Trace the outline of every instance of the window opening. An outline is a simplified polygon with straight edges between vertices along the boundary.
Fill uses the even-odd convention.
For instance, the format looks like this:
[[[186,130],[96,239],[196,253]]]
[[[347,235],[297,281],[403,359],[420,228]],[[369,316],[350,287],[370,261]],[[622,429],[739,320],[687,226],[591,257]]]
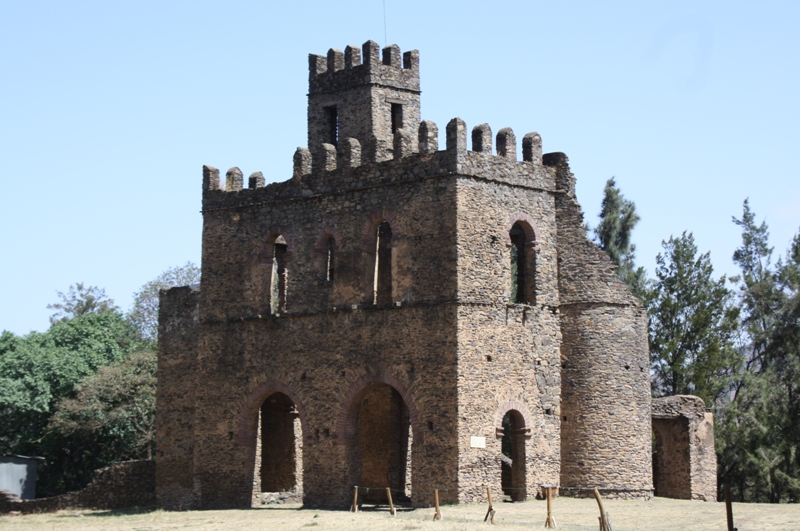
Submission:
[[[333,237],[329,237],[327,244],[327,250],[326,273],[326,282],[332,283],[334,279],[334,273],[335,267],[334,254],[335,240]]]
[[[287,246],[284,238],[280,235],[276,240],[273,249],[273,265],[271,291],[271,309],[273,314],[281,313],[286,311],[287,289],[287,276],[286,260]]]
[[[338,111],[337,106],[330,106],[324,108],[326,114],[327,136],[327,142],[335,146],[337,145],[338,141],[339,126],[338,121]]]
[[[403,104],[391,103],[391,131],[393,135],[397,130],[402,129],[403,125]]]
[[[383,221],[377,226],[376,249],[376,256],[373,287],[374,291],[373,304],[378,305],[391,303],[392,299],[392,269],[391,258],[392,250],[391,246],[392,234],[391,227],[387,221]]]
[[[510,231],[511,247],[511,281],[512,279],[510,303],[520,303],[527,302],[525,295],[526,290],[525,281],[526,266],[525,245],[525,234],[519,223],[515,223]]]

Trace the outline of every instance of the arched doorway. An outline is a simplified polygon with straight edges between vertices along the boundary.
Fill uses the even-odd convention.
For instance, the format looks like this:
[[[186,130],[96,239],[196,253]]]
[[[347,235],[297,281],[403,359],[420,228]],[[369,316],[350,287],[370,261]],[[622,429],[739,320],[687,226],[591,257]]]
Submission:
[[[412,445],[409,410],[402,397],[396,389],[385,383],[376,383],[367,387],[360,398],[354,406],[357,410],[356,456],[357,484],[370,489],[359,494],[365,502],[383,503],[387,501],[385,487],[392,488],[394,499],[401,501],[410,495],[411,452]]]
[[[298,498],[302,496],[302,429],[297,408],[289,396],[280,392],[275,392],[265,397],[258,410],[258,422],[253,481],[254,504],[259,506],[265,497],[263,493],[289,493]]]
[[[525,443],[529,431],[526,427],[523,415],[518,410],[508,410],[502,418],[503,433],[501,443],[502,456],[501,461],[501,483],[504,494],[510,496],[512,501],[524,501],[527,496],[526,460]]]

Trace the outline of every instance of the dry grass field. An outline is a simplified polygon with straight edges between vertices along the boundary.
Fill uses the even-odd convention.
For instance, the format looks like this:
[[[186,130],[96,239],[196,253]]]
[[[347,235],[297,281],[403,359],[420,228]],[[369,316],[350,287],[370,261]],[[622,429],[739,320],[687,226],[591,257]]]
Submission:
[[[3,531],[56,529],[61,530],[200,530],[322,530],[343,529],[348,531],[387,530],[429,530],[446,531],[482,529],[513,530],[543,529],[547,505],[542,501],[529,501],[522,503],[498,503],[494,527],[483,521],[486,505],[443,506],[441,521],[432,521],[433,509],[399,510],[397,517],[391,517],[386,508],[366,509],[356,514],[343,511],[304,509],[297,505],[272,505],[264,508],[245,510],[173,512],[155,511],[139,512],[67,511],[51,514],[0,517],[0,527]],[[723,503],[695,502],[656,498],[649,501],[606,500],[604,504],[609,514],[614,531],[674,531],[681,530],[704,531],[726,531],[725,507]],[[800,531],[800,505],[734,504],[733,508],[735,524],[739,531],[756,531],[769,530]],[[594,499],[576,499],[559,497],[554,500],[554,512],[559,530],[598,530],[598,509]]]

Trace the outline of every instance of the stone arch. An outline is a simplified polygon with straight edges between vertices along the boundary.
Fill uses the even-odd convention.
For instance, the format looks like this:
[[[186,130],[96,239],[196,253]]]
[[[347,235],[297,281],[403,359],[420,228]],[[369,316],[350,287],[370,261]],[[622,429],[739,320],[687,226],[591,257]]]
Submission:
[[[528,472],[527,453],[525,441],[531,437],[532,426],[530,414],[524,404],[516,400],[512,400],[500,406],[495,416],[496,436],[501,439],[500,474],[501,485],[505,494],[510,495],[513,501],[524,501],[527,497],[527,480]],[[509,432],[505,434],[504,421],[508,418]]]
[[[385,384],[395,389],[403,399],[409,412],[409,419],[413,432],[415,444],[424,444],[424,433],[420,422],[418,410],[413,399],[405,386],[394,376],[387,374],[365,374],[356,380],[344,395],[342,407],[336,425],[337,439],[344,445],[357,445],[358,419],[356,404],[372,384]]]
[[[282,236],[286,243],[286,253],[285,258],[287,261],[291,261],[293,246],[292,237],[283,226],[272,226],[261,239],[259,258],[262,263],[267,262],[271,263],[274,257],[274,245],[277,238]]]
[[[531,216],[522,212],[517,212],[509,215],[509,220],[505,227],[504,235],[504,239],[507,246],[511,246],[512,244],[510,233],[515,224],[519,224],[525,235],[525,240],[526,248],[537,250],[540,245],[539,240],[540,232],[537,225]]]
[[[307,417],[303,403],[298,395],[292,388],[277,380],[268,380],[260,384],[249,393],[241,403],[236,434],[233,442],[238,446],[255,447],[257,438],[258,420],[258,412],[265,399],[276,393],[281,393],[289,397],[297,409],[303,434],[304,442],[307,438],[308,430]]]
[[[332,226],[324,226],[321,230],[314,244],[314,251],[318,256],[323,257],[327,255],[328,249],[328,240],[333,237],[335,244],[334,249],[338,252],[340,249],[342,238],[341,232],[336,228]]]
[[[361,242],[363,252],[374,254],[376,250],[375,246],[376,242],[376,231],[379,225],[384,221],[388,222],[392,229],[393,243],[394,245],[400,233],[397,230],[397,217],[394,212],[386,208],[383,208],[372,213],[365,222],[363,228]]]
[[[526,439],[531,437],[533,424],[531,415],[525,404],[517,400],[511,400],[500,405],[495,414],[494,421],[497,439],[503,437],[503,420],[506,414],[510,412],[515,412],[518,419],[522,424],[523,433],[521,433]]]

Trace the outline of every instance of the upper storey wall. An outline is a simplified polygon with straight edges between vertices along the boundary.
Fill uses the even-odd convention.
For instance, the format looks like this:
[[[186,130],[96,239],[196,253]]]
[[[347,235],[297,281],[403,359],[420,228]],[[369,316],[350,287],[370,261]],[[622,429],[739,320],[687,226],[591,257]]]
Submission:
[[[564,153],[551,153],[544,156],[543,161],[545,165],[554,169],[557,188],[562,191],[556,199],[559,248],[558,267],[560,304],[595,303],[605,303],[629,305],[640,307],[641,303],[619,279],[615,266],[606,253],[588,238],[585,232],[583,212],[575,194],[575,178],[570,169],[567,157]]]
[[[506,149],[495,155],[473,143],[473,151],[466,150],[466,124],[455,118],[447,127],[448,148],[438,152],[433,122],[423,122],[413,137],[401,131],[396,134],[397,158],[386,162],[361,161],[355,156],[357,141],[337,151],[329,150],[330,157],[321,161],[328,166],[316,165],[307,150],[298,150],[295,159],[295,178],[266,186],[260,173],[252,174],[245,189],[243,174],[237,167],[227,171],[223,192],[218,169],[204,167],[203,318],[230,318],[269,312],[272,249],[278,235],[285,238],[288,249],[288,313],[328,310],[369,303],[375,261],[374,232],[380,220],[388,220],[392,228],[393,268],[393,302],[452,301],[466,294],[457,289],[457,247],[474,243],[457,241],[456,231],[463,231],[456,220],[456,181],[472,182],[474,194],[491,195],[493,186],[515,200],[507,202],[491,234],[502,235],[507,228],[509,212],[525,211],[542,218],[541,228],[552,226],[554,173],[542,165],[540,151],[530,148],[531,134],[523,142],[523,161],[517,161],[513,133],[505,129],[498,135]],[[325,284],[326,240],[330,235],[336,240],[336,279],[332,285]],[[543,283],[542,303],[553,304],[555,282]],[[541,234],[547,241],[547,262],[555,261],[554,234]],[[502,285],[493,297],[504,295]]]

